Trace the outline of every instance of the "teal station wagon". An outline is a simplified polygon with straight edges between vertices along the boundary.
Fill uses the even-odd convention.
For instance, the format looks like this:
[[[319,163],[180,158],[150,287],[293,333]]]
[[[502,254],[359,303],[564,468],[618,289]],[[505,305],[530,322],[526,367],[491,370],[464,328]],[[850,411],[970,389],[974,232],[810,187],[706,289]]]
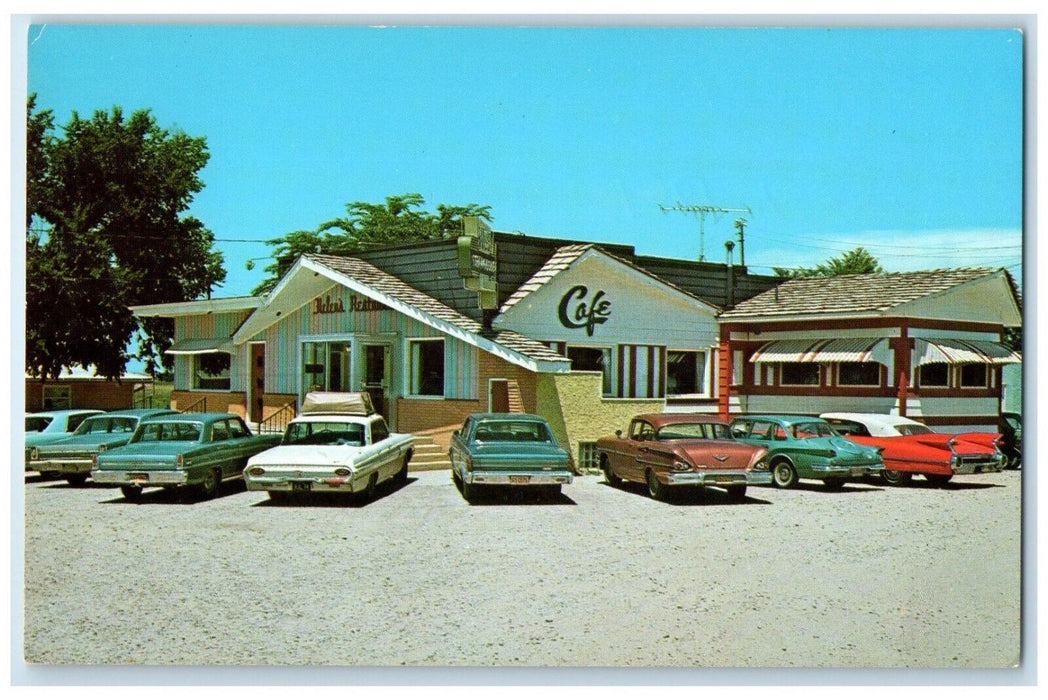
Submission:
[[[767,459],[772,475],[772,483],[778,488],[790,488],[796,485],[799,479],[820,479],[830,488],[840,488],[846,480],[879,475],[884,468],[879,449],[857,444],[841,436],[823,419],[804,416],[778,415],[751,415],[734,419],[730,425],[732,435],[738,440],[768,449]]]
[[[162,488],[195,487],[204,498],[213,497],[223,479],[240,478],[249,458],[257,453],[274,446],[280,442],[280,434],[254,436],[240,417],[234,414],[198,413],[157,417],[141,421],[131,439],[125,446],[103,452],[96,456],[91,476],[96,483],[119,486],[125,497],[134,500],[140,496],[143,488],[156,486]]]
[[[58,475],[72,485],[80,485],[86,481],[93,466],[93,459],[99,453],[125,445],[130,439],[141,420],[157,416],[177,414],[173,409],[129,409],[93,415],[84,420],[71,436],[53,443],[32,447],[29,451],[27,468],[46,474]]]

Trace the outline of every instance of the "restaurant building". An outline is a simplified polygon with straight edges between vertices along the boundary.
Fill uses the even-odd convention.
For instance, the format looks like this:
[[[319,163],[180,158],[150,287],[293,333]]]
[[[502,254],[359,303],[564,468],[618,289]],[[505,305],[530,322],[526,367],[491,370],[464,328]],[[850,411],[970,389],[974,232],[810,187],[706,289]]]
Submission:
[[[264,429],[286,425],[308,391],[367,391],[395,430],[427,438],[445,455],[450,434],[471,412],[524,410],[545,416],[580,468],[595,466],[595,439],[626,427],[631,415],[653,411],[681,411],[728,415],[759,411],[814,413],[831,410],[894,411],[946,427],[983,425],[998,413],[1001,392],[1001,365],[1019,360],[1000,344],[1003,328],[1021,323],[1015,286],[1004,271],[944,271],[807,281],[749,274],[743,266],[636,255],[633,247],[490,232],[474,223],[461,238],[366,251],[352,256],[302,255],[268,295],[134,307],[136,316],[174,318],[174,409],[234,411]]]

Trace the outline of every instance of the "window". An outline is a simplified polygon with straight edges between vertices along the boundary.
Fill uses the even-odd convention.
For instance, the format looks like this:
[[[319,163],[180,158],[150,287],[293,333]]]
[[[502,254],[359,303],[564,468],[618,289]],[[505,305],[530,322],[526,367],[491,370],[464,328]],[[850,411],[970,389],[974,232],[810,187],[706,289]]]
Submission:
[[[44,386],[42,389],[42,403],[44,410],[65,410],[71,408],[71,394],[69,386],[57,385],[59,386]]]
[[[192,356],[193,360],[192,377],[192,388],[200,390],[230,390],[230,355],[225,353],[206,353]]]
[[[983,364],[966,364],[961,366],[961,386],[965,388],[986,388],[988,385],[988,378],[987,365]]]
[[[949,366],[945,363],[931,363],[922,365],[918,369],[918,381],[920,386],[925,387],[949,387]]]
[[[595,442],[584,442],[580,441],[578,447],[578,462],[580,470],[590,472],[599,470],[599,453]]]
[[[302,386],[304,391],[350,391],[350,360],[351,344],[346,341],[336,341],[334,342],[304,342],[302,346],[302,367],[303,375]]]
[[[443,339],[411,341],[409,345],[410,369],[410,379],[409,394],[417,396],[444,396],[445,367],[444,362],[444,343]]]
[[[610,348],[576,347],[568,347],[567,356],[571,361],[571,370],[576,371],[597,371],[602,372],[603,378],[602,393],[609,396],[612,392],[612,360]]]
[[[378,419],[372,423],[371,430],[372,444],[375,444],[389,437],[389,431],[384,420],[382,419]]]
[[[820,382],[820,376],[819,365],[814,363],[808,363],[795,362],[791,363],[781,363],[780,384],[786,386],[818,386]]]
[[[863,424],[856,422],[847,420],[830,418],[826,420],[834,429],[838,433],[845,436],[871,436],[868,430]]]
[[[671,351],[667,352],[667,395],[687,395],[692,394],[707,395],[706,379],[707,353],[699,351]]]
[[[881,364],[874,362],[843,362],[838,364],[838,384],[842,386],[881,386]]]
[[[213,423],[212,430],[212,441],[215,442],[227,440],[229,437],[228,427],[224,421]]]
[[[653,427],[651,424],[644,421],[635,421],[631,427],[630,437],[635,440],[640,441],[654,440],[655,432]]]
[[[228,422],[230,437],[234,439],[244,438],[248,435],[248,431],[243,422],[239,419],[230,419]]]

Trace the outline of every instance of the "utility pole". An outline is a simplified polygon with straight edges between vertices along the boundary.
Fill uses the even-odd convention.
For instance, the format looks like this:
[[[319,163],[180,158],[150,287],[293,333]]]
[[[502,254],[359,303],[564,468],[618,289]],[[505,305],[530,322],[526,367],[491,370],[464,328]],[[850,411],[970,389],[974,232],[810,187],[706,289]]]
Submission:
[[[699,214],[700,222],[699,261],[705,261],[704,250],[704,226],[705,216],[710,213],[722,213],[743,212],[752,214],[751,208],[722,208],[714,206],[704,205],[683,205],[678,202],[676,206],[667,207],[660,204],[659,207],[664,212],[677,211],[682,212],[695,213]]]

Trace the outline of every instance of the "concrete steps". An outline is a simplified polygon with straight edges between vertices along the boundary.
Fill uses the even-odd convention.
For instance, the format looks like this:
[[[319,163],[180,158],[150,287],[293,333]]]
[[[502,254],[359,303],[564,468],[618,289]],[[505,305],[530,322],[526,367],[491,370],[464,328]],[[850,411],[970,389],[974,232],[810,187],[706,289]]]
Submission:
[[[422,471],[445,470],[451,468],[451,463],[448,457],[448,449],[450,442],[450,436],[454,427],[419,432],[413,435],[414,440],[413,455],[409,465],[409,471]]]

